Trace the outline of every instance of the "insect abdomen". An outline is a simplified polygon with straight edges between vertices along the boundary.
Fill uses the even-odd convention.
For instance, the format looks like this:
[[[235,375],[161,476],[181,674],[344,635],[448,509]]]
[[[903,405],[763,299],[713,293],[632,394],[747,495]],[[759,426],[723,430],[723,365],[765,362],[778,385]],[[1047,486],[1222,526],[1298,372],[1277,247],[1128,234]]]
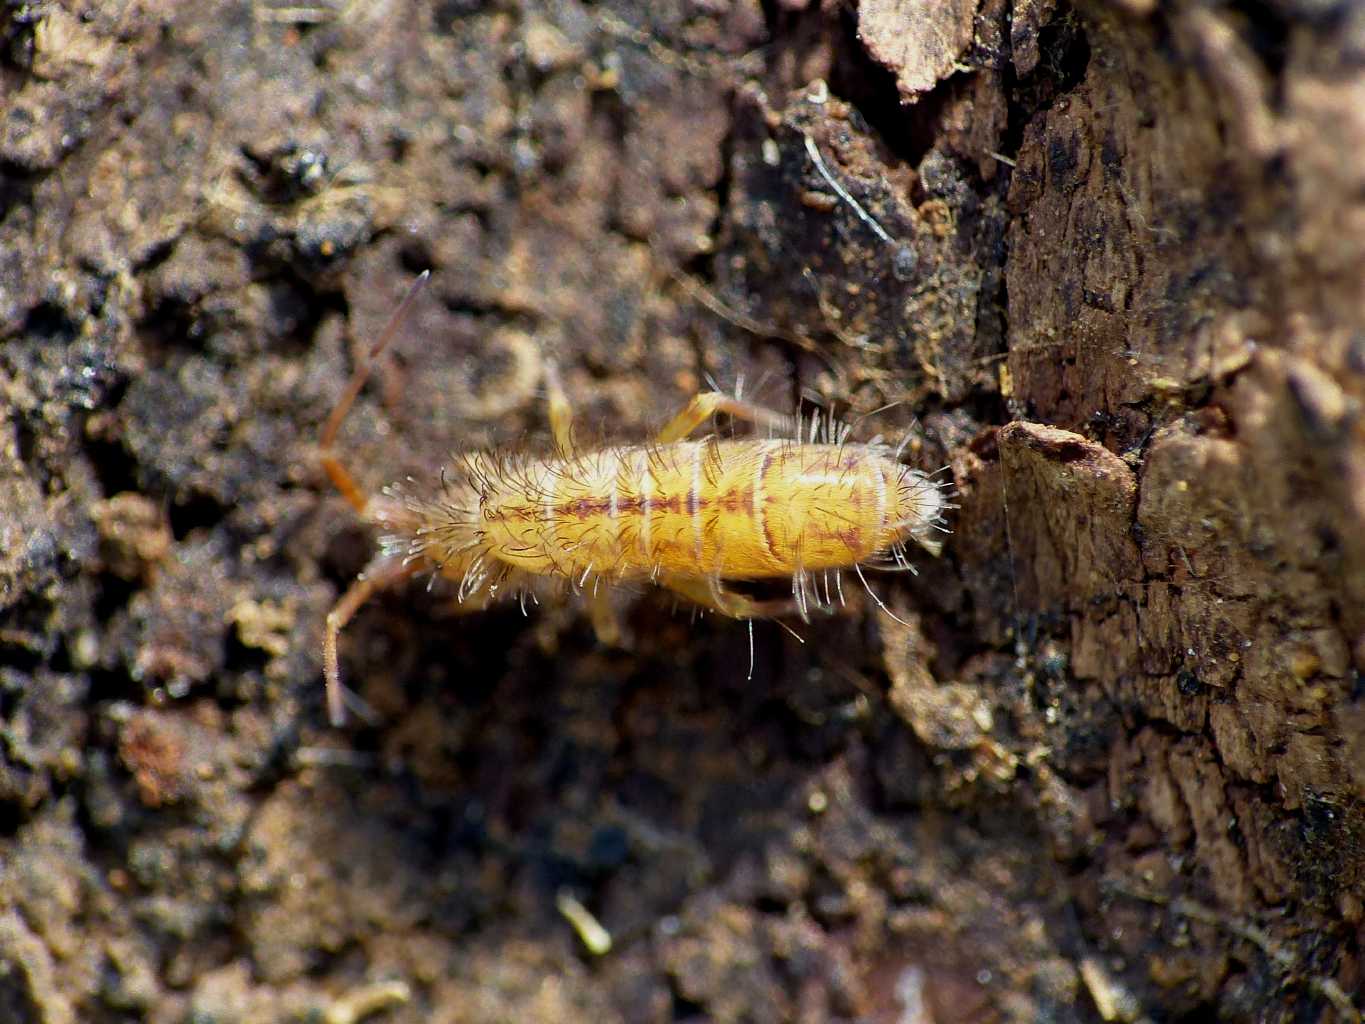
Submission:
[[[907,508],[907,501],[923,489],[939,502],[937,489],[906,487],[907,474],[923,479],[878,448],[857,444],[833,445],[771,440],[711,440],[692,443],[614,447],[569,460],[534,460],[499,481],[483,500],[485,539],[492,557],[526,572],[575,580],[590,575],[630,579],[665,573],[738,579],[781,577],[803,570],[850,567],[903,539],[940,511]]]

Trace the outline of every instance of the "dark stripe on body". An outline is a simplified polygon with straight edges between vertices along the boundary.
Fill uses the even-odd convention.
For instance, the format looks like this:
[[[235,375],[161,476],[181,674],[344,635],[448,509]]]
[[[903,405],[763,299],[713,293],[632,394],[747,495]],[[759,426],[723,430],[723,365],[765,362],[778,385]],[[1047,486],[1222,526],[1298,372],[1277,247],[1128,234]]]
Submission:
[[[770,560],[782,564],[784,560],[777,557],[775,541],[768,522],[767,511],[768,502],[764,500],[766,478],[774,458],[775,451],[771,449],[764,451],[763,457],[751,496],[751,512],[758,525]]]

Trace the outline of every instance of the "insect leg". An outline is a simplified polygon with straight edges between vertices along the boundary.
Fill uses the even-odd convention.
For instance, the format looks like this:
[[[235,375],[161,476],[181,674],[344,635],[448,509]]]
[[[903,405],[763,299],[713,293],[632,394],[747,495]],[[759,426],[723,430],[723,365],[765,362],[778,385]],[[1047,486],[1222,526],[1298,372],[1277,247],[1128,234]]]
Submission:
[[[456,617],[483,612],[496,602],[498,595],[482,590],[466,596],[462,599],[455,597],[441,601],[435,606],[434,614],[443,617]]]
[[[563,456],[568,457],[574,454],[575,447],[573,439],[573,415],[557,365],[553,360],[546,359],[544,366],[544,376],[547,392],[549,420],[555,445]]]
[[[340,632],[365,602],[375,593],[417,572],[420,567],[417,563],[405,564],[400,558],[376,558],[360,575],[327,615],[324,634],[323,655],[328,713],[332,725],[337,728],[344,724],[345,716],[338,650],[338,641]]]
[[[417,279],[392,315],[378,339],[356,368],[344,391],[328,417],[320,434],[319,447],[323,469],[343,497],[362,515],[367,509],[368,498],[349,472],[331,452],[337,434],[348,412],[367,380],[374,361],[392,340],[411,306],[430,276],[430,271],[424,271]]]
[[[603,646],[619,648],[628,646],[629,640],[621,624],[617,610],[611,599],[611,593],[609,587],[601,586],[585,592],[585,601],[593,628],[598,640]]]
[[[717,391],[696,393],[684,409],[677,414],[659,433],[656,438],[657,443],[664,444],[680,441],[718,413],[725,413],[737,419],[767,428],[775,434],[789,438],[795,429],[796,421],[791,417]]]
[[[684,576],[675,574],[661,574],[658,583],[700,606],[730,617],[740,619],[773,618],[794,613],[799,610],[795,599],[758,600],[737,592],[726,589],[705,578]]]

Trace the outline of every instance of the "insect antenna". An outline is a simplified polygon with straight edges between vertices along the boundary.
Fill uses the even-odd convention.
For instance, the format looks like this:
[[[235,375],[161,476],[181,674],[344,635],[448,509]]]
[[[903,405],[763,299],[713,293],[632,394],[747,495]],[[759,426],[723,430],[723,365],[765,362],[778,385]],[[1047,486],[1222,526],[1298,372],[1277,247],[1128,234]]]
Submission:
[[[351,379],[325,423],[319,439],[322,467],[338,490],[356,510],[364,514],[368,500],[350,473],[332,453],[333,444],[344,420],[369,377],[374,361],[392,341],[407,314],[431,275],[429,269],[420,274],[390,318],[378,339],[356,368]]]

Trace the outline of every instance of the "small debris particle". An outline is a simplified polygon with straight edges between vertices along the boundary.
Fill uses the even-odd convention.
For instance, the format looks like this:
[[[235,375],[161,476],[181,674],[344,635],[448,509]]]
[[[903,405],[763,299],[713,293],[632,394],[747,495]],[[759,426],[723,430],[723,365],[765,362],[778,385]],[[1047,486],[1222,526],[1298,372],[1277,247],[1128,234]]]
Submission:
[[[596,956],[602,956],[612,950],[612,939],[610,934],[587,909],[584,905],[568,892],[561,890],[556,897],[556,907],[574,929],[587,951]]]
[[[324,1013],[325,1024],[354,1024],[386,1009],[408,1003],[411,998],[411,986],[399,979],[369,984],[353,990],[332,1003]]]
[[[167,555],[172,543],[171,532],[159,505],[141,494],[125,491],[97,503],[92,507],[92,516],[99,534],[101,558],[107,570],[117,577],[130,581],[147,578],[148,573]]]
[[[1108,1021],[1132,1022],[1138,1019],[1139,1014],[1135,997],[1113,979],[1096,958],[1084,958],[1078,966],[1081,976],[1102,1019]]]
[[[282,657],[288,652],[292,633],[296,624],[296,614],[292,603],[279,603],[271,601],[256,601],[247,599],[238,602],[229,610],[228,619],[235,626],[239,640],[247,647],[261,650],[274,657]]]

